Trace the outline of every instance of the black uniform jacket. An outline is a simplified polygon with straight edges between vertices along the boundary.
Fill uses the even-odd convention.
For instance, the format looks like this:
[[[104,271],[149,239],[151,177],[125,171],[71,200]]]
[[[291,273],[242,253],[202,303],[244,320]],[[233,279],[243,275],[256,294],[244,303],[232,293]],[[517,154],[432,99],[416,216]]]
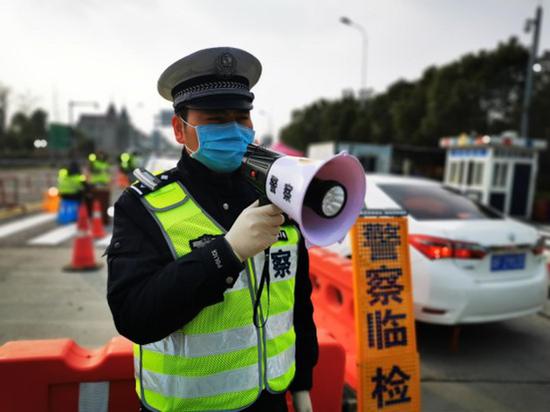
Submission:
[[[223,294],[227,287],[231,287],[244,266],[236,257],[223,237],[219,237],[175,260],[156,222],[141,203],[139,194],[128,187],[115,204],[114,230],[112,240],[106,252],[108,256],[108,301],[116,327],[120,334],[139,344],[145,344],[161,340],[190,321],[205,307],[223,301]],[[225,229],[229,230],[241,211],[258,197],[254,189],[238,171],[230,174],[215,173],[187,155],[184,149],[176,168],[164,173],[170,181],[179,179],[201,207]],[[312,318],[311,287],[307,249],[302,238],[300,242],[295,292],[294,324],[296,335],[296,375],[290,387],[291,391],[308,390],[312,387],[312,369],[317,361],[318,349],[315,326]]]

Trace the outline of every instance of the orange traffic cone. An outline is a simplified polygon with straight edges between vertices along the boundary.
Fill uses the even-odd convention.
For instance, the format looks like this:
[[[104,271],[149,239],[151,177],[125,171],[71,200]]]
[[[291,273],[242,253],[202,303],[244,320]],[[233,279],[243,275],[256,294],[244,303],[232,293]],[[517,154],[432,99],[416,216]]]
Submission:
[[[63,268],[66,271],[83,271],[96,270],[100,268],[101,264],[95,262],[94,250],[92,237],[89,232],[88,215],[87,209],[84,203],[82,203],[79,209],[77,227],[77,233],[73,247],[73,251],[72,262]]]
[[[97,199],[93,201],[92,222],[92,234],[93,238],[97,239],[105,237],[106,233],[103,226],[101,204]]]
[[[124,173],[120,171],[118,171],[117,179],[117,183],[118,187],[122,189],[127,187],[128,185],[129,187],[129,181],[128,176]]]

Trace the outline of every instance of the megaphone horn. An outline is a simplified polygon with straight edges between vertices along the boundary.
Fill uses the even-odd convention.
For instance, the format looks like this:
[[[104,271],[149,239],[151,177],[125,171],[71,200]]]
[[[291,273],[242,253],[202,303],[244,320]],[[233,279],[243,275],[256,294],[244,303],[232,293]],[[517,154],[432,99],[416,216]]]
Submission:
[[[360,163],[355,157],[343,152],[327,160],[316,160],[302,157],[286,156],[255,145],[249,145],[243,160],[243,171],[250,182],[254,184],[257,190],[299,224],[308,245],[326,246],[343,239],[355,221],[363,206],[366,187],[364,171]]]

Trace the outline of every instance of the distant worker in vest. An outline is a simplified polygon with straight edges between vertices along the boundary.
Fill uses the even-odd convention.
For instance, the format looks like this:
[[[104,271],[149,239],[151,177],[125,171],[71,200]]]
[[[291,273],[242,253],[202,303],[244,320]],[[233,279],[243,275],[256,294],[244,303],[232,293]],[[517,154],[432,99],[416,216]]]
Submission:
[[[108,302],[118,331],[134,342],[134,362],[137,394],[143,411],[245,411],[272,412],[287,411],[285,393],[290,390],[296,412],[311,412],[312,371],[318,357],[318,346],[310,296],[312,288],[309,277],[307,248],[297,225],[286,221],[280,209],[272,204],[260,205],[256,191],[240,171],[246,146],[255,140],[250,113],[254,96],[250,90],[259,80],[262,66],[256,57],[238,48],[221,47],[200,50],[175,62],[163,72],[158,81],[158,90],[162,97],[172,102],[175,113],[172,122],[175,139],[183,148],[177,167],[156,175],[142,169],[137,182],[125,190],[115,205],[113,237],[108,249]]]
[[[82,173],[78,164],[76,161],[71,161],[68,167],[60,169],[58,173],[58,192],[61,199],[71,200],[79,202],[82,200],[84,194],[86,178]]]
[[[92,210],[92,204],[93,200],[97,200],[100,202],[102,211],[102,220],[104,224],[108,224],[109,217],[107,213],[107,210],[110,204],[111,165],[108,161],[107,155],[102,150],[88,155],[88,180],[91,186],[90,196],[86,198],[88,205],[89,212]]]
[[[86,178],[82,173],[78,164],[76,161],[71,161],[68,167],[60,169],[58,173],[58,178],[57,187],[59,195],[61,199],[58,212],[58,223],[63,224],[74,222],[77,220],[78,212],[78,208],[83,199],[86,189]]]
[[[139,152],[135,151],[124,152],[120,154],[119,159],[119,170],[123,173],[127,175],[130,181],[135,180],[133,173],[134,169],[140,165]]]
[[[126,151],[120,154],[118,158],[118,174],[117,181],[119,188],[124,188],[130,184],[128,183],[134,180],[133,171],[136,167],[136,163],[134,153]]]
[[[119,155],[118,161],[119,159],[119,170],[127,174],[131,172],[133,164],[132,157],[131,153],[127,152],[124,152]]]

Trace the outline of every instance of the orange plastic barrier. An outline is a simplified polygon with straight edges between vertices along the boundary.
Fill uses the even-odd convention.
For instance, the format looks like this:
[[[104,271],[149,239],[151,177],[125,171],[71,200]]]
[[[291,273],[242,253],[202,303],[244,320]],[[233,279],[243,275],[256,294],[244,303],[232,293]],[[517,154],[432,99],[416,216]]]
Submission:
[[[342,402],[344,379],[345,359],[346,355],[343,347],[323,329],[319,329],[317,332],[319,344],[319,360],[314,370],[313,377],[313,387],[310,393],[314,412],[335,412],[342,410]],[[287,392],[287,403],[289,412],[294,412],[291,395]]]
[[[138,411],[139,404],[134,387],[133,355],[131,342],[122,337],[116,337],[104,346],[96,350],[83,349],[70,339],[22,341],[11,341],[0,347],[0,410],[8,412],[66,412],[70,411],[89,412],[105,411],[112,412]],[[332,412],[341,410],[344,378],[345,353],[343,347],[325,332],[319,329],[319,361],[314,371],[312,397],[313,408],[317,412]]]
[[[118,170],[116,180],[118,188],[124,189],[124,188],[128,187],[130,183],[127,175],[124,173]]]
[[[340,411],[342,408],[342,403],[346,357],[346,353],[342,345],[335,340],[323,329],[318,329],[319,353],[319,361],[314,370],[313,379],[313,387],[311,393],[312,398],[313,410],[317,412],[325,412]]]
[[[9,342],[0,347],[0,388],[1,410],[6,412],[17,411],[25,412],[94,411],[120,412],[134,410],[139,410],[139,403],[135,394],[131,343],[123,337],[116,337],[104,346],[96,350],[89,350],[81,347],[69,339],[22,341]]]
[[[43,198],[42,207],[45,212],[56,213],[59,209],[60,199],[58,191],[55,187],[51,187],[43,194]]]
[[[312,299],[315,308],[314,313],[315,321],[318,328],[323,328],[344,347],[346,355],[345,382],[355,390],[358,384],[358,377],[356,360],[357,354],[357,346],[355,330],[353,283],[353,272],[351,260],[323,248],[310,248],[309,253],[310,274],[313,286]]]

